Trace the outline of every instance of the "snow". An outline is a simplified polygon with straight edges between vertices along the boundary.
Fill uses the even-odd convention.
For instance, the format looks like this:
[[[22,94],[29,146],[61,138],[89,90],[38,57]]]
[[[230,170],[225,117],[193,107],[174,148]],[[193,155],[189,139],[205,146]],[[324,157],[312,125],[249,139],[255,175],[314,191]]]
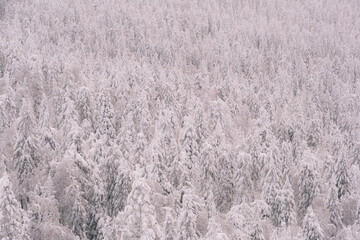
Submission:
[[[0,239],[154,239],[169,240],[192,239],[360,239],[360,123],[360,47],[360,5],[358,0],[302,0],[271,0],[267,1],[229,0],[162,0],[102,1],[0,0]]]

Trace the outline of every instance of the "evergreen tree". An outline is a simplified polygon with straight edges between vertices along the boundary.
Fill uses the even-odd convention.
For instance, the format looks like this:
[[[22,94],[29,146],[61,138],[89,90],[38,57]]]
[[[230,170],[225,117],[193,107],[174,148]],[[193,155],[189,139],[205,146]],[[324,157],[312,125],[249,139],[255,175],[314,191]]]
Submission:
[[[90,121],[88,122],[92,123],[92,110],[91,97],[91,93],[87,86],[81,86],[77,91],[76,107],[78,112],[80,123],[81,123],[85,120]]]
[[[31,225],[32,223],[31,232],[31,239],[49,239],[58,238],[69,239],[74,236],[68,233],[68,229],[61,225],[59,221],[60,220],[59,205],[57,200],[54,195],[55,191],[54,190],[52,179],[48,176],[44,184],[37,184],[34,189],[34,192],[30,195],[31,201],[30,211],[31,215]]]
[[[15,166],[20,184],[25,183],[24,187],[30,187],[26,186],[29,179],[33,174],[34,169],[40,164],[40,157],[38,154],[37,143],[36,136],[34,132],[34,123],[31,115],[31,111],[28,104],[26,99],[23,99],[23,105],[20,113],[20,117],[18,120],[16,134],[16,141],[14,151],[14,160]]]
[[[251,202],[253,198],[252,193],[254,189],[254,187],[251,178],[251,155],[241,152],[239,152],[237,158],[237,166],[235,167],[234,178],[234,203],[236,204],[240,204],[244,201],[249,202]]]
[[[215,162],[213,149],[211,145],[206,142],[203,145],[203,149],[200,156],[200,160],[201,178],[201,189],[205,192],[209,190],[209,191],[213,191],[214,186],[215,188],[216,178],[216,166]]]
[[[225,147],[218,152],[217,157],[218,165],[217,163],[218,169],[217,174],[218,178],[217,185],[218,183],[215,200],[218,209],[220,212],[224,212],[229,211],[233,203],[234,194],[233,175],[233,169],[232,160],[230,154]]]
[[[171,208],[164,208],[166,211],[164,223],[163,229],[163,233],[162,240],[174,240],[175,233],[174,230],[174,219],[171,213]]]
[[[253,240],[265,240],[264,235],[263,237],[262,231],[258,224],[256,224],[253,230],[250,234],[250,239]]]
[[[221,226],[217,223],[214,217],[213,217],[209,219],[206,237],[206,239],[213,240],[228,240],[228,238],[226,234],[222,232]]]
[[[149,103],[151,99],[149,95],[148,90],[141,90],[138,97],[139,101],[135,107],[135,112],[134,116],[137,132],[143,132],[144,135],[147,141],[150,140],[153,134],[152,131],[152,115],[151,115]]]
[[[268,204],[271,210],[271,215],[273,219],[272,219],[274,224],[277,225],[277,220],[278,220],[277,216],[279,211],[276,197],[278,192],[280,188],[280,179],[281,181],[280,174],[278,170],[278,169],[273,161],[269,162],[270,167],[267,173],[266,174],[262,188],[262,197],[264,201]]]
[[[358,164],[358,165],[360,169],[360,143],[355,143],[352,148],[351,154],[352,162],[353,163]]]
[[[128,159],[129,161],[133,158],[134,150],[135,152],[136,137],[137,135],[135,127],[133,112],[129,111],[125,118],[125,121],[122,126],[118,135],[119,144],[121,148],[122,153],[125,159]]]
[[[86,234],[88,239],[101,239],[104,237],[102,233],[105,216],[105,185],[100,175],[100,171],[98,166],[96,165],[94,168],[91,178],[91,186],[89,196],[89,207],[90,207],[88,215],[87,227]]]
[[[15,93],[11,86],[7,85],[6,85],[3,96],[1,94],[2,99],[1,104],[0,110],[1,108],[0,117],[0,132],[5,129],[11,126],[16,118],[17,115],[17,111],[15,99]]]
[[[335,176],[336,186],[338,189],[338,198],[341,199],[341,197],[350,192],[350,180],[351,182],[350,176],[348,172],[348,169],[346,161],[346,155],[343,149],[339,155],[339,156],[336,161],[335,168]]]
[[[340,202],[338,198],[336,186],[332,185],[329,190],[329,194],[326,203],[326,207],[330,213],[330,222],[336,226],[337,228],[341,228],[342,226],[342,216],[341,211],[342,213]]]
[[[275,203],[276,201],[276,206],[275,208],[277,209],[276,213],[273,213],[273,218],[277,220],[275,220],[277,226],[281,226],[283,225],[288,226],[296,223],[295,208],[294,210],[295,206],[294,195],[288,178],[287,178],[283,189],[277,191],[276,196]]]
[[[146,139],[145,135],[141,132],[140,131],[137,135],[136,140],[134,151],[134,158],[133,162],[136,164],[140,164],[139,163],[144,161],[145,155],[145,150],[148,144],[148,142]]]
[[[308,128],[307,133],[307,145],[310,147],[317,147],[321,139],[321,134],[319,124],[314,120],[312,120]]]
[[[197,158],[199,154],[195,151],[197,150],[195,138],[195,133],[193,125],[193,119],[188,115],[186,116],[185,116],[183,121],[181,131],[180,130],[179,142],[181,147],[180,151],[184,153],[181,155],[185,158],[182,159],[186,165],[189,169],[193,169]]]
[[[206,124],[204,118],[204,114],[203,105],[200,99],[198,98],[197,98],[194,105],[194,124],[195,136],[195,140],[199,149],[197,149],[197,152],[201,152],[203,143],[205,142],[206,132]]]
[[[54,130],[51,127],[50,122],[50,116],[48,99],[47,98],[45,94],[42,98],[42,101],[39,108],[40,113],[39,114],[39,119],[38,128],[40,128],[40,133],[41,131],[40,138],[40,144],[49,152],[55,151],[56,147],[56,142],[54,134]]]
[[[302,234],[305,240],[320,240],[324,239],[324,234],[322,229],[319,223],[318,222],[317,218],[314,213],[312,207],[308,207],[307,212],[303,221],[302,226]]]
[[[161,232],[160,227],[156,219],[155,213],[155,209],[151,202],[151,189],[145,181],[144,179],[137,179],[133,184],[132,189],[128,197],[127,206],[124,211],[125,218],[123,219],[127,222],[124,222],[125,230],[122,235],[124,239],[159,239],[161,236]]]
[[[218,127],[222,129],[224,125],[224,117],[222,111],[222,105],[223,101],[221,100],[216,100],[212,102],[210,108],[210,113],[209,120],[210,118],[209,125],[209,130],[212,131],[213,131]]]
[[[199,233],[197,227],[197,220],[198,202],[197,198],[192,189],[191,186],[187,188],[186,188],[183,195],[182,194],[182,199],[180,201],[182,204],[182,209],[178,219],[177,230],[177,240],[194,240],[199,239]]]
[[[30,239],[29,232],[28,221],[28,217],[25,211],[21,209],[20,205],[16,199],[11,187],[9,179],[6,171],[0,179],[0,193],[1,191],[0,200],[0,238],[6,240],[19,239],[23,239],[25,240]]]
[[[100,85],[97,92],[96,99],[96,112],[95,119],[96,133],[99,135],[105,135],[110,139],[115,137],[114,120],[114,112],[112,104],[109,95],[108,90]]]
[[[300,193],[298,207],[299,213],[302,215],[306,213],[307,208],[311,205],[312,201],[315,196],[316,189],[315,174],[311,161],[311,157],[312,157],[310,153],[306,153],[308,154],[305,154],[305,158],[300,171],[300,178],[298,183],[299,193]]]
[[[80,187],[78,182],[73,178],[70,184],[66,189],[62,201],[65,204],[61,207],[61,211],[63,222],[75,235],[80,237],[81,239],[85,239],[85,235],[86,225],[85,227],[86,219],[86,213],[87,209],[83,206],[86,206],[86,202],[82,195],[83,195]]]
[[[116,216],[118,212],[123,210],[125,207],[127,198],[131,190],[132,181],[129,174],[128,170],[122,166],[120,159],[116,158],[116,156],[108,156],[107,163],[107,171],[105,175],[106,177],[106,194],[107,205],[109,216]]]

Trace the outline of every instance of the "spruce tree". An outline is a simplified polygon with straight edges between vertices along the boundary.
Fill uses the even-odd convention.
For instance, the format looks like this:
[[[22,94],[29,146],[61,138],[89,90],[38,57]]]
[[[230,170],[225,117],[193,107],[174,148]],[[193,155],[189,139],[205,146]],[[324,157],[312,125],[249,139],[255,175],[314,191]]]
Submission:
[[[28,225],[29,219],[25,211],[21,209],[20,205],[16,199],[11,186],[7,173],[5,172],[0,179],[0,232],[0,238],[6,240],[19,239],[23,239],[25,240],[30,239],[29,232],[29,227]]]
[[[330,213],[330,222],[335,225],[336,228],[340,229],[342,226],[342,211],[339,199],[338,198],[337,190],[335,186],[332,184],[329,190],[329,193],[326,202],[326,207]]]
[[[343,148],[337,159],[335,165],[335,184],[338,190],[338,198],[341,199],[345,194],[350,192],[350,186],[351,180],[348,171],[347,162],[346,164],[347,159],[345,151]]]
[[[311,205],[312,201],[315,196],[316,189],[315,174],[311,160],[311,155],[312,154],[308,153],[306,155],[305,153],[305,158],[300,171],[300,178],[298,183],[299,193],[300,193],[298,206],[298,210],[301,215],[305,215],[307,208]]]
[[[23,99],[23,104],[17,124],[16,135],[16,141],[14,149],[14,159],[15,167],[20,184],[25,184],[24,187],[29,188],[28,183],[29,179],[33,174],[34,169],[40,164],[40,157],[38,154],[37,137],[34,132],[34,124],[29,105],[26,99]]]
[[[307,212],[304,219],[302,223],[302,236],[307,240],[320,240],[324,239],[324,234],[322,229],[313,211],[312,207],[308,207]]]

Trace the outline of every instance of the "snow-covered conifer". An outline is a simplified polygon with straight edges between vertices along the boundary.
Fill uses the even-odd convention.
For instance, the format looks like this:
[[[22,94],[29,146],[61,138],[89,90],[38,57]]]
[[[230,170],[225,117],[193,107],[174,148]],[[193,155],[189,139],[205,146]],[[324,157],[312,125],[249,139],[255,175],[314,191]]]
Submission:
[[[0,199],[0,238],[5,240],[20,239],[30,239],[28,223],[29,219],[26,212],[21,208],[19,203],[16,199],[11,186],[7,173],[5,172],[0,179],[0,193],[1,191]]]
[[[312,207],[308,207],[307,212],[304,219],[302,223],[302,235],[304,239],[309,240],[320,240],[324,239],[324,234],[322,229],[315,214],[314,213]]]

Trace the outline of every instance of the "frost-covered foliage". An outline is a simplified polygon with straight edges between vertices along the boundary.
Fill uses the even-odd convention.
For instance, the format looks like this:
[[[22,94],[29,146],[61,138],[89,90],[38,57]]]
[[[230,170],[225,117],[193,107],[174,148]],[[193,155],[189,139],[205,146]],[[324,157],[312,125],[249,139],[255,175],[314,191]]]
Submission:
[[[182,0],[83,1],[77,0],[52,1],[48,0],[0,0],[0,239],[158,239],[169,240],[192,239],[360,239],[360,115],[360,4],[358,0],[252,0]]]

